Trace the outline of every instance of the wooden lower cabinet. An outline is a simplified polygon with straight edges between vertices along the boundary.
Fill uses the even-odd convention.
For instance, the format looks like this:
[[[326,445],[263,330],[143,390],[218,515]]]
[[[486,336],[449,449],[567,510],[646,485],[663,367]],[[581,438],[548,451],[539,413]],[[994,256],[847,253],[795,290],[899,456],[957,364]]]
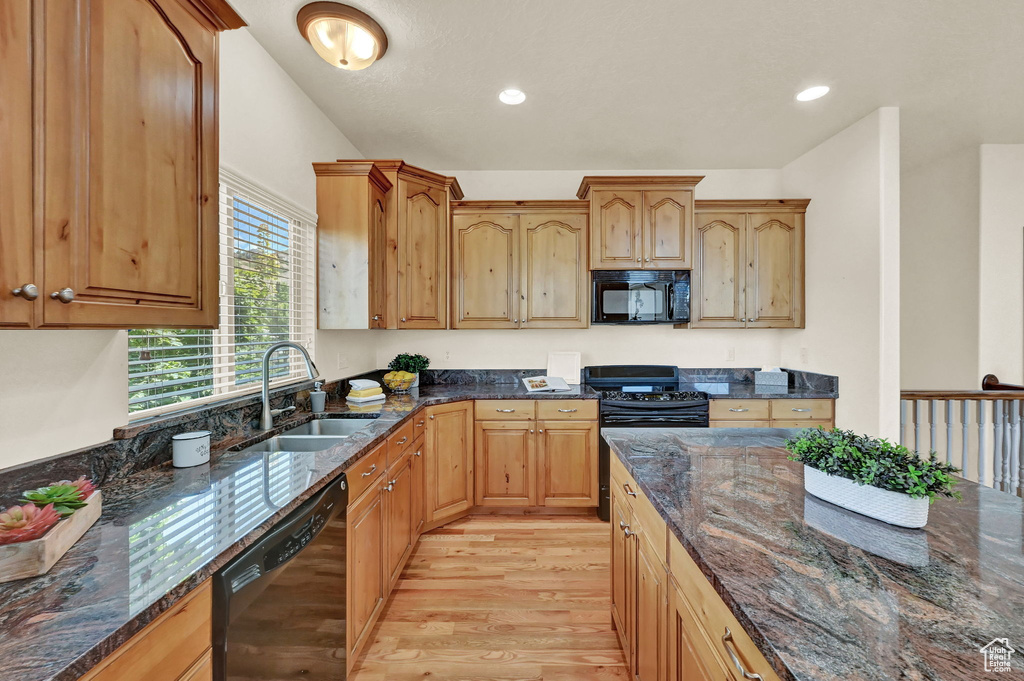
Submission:
[[[412,444],[411,463],[412,497],[411,506],[414,542],[424,530],[426,519],[426,512],[425,499],[426,495],[425,480],[425,461],[424,457],[425,437],[420,436]]]
[[[664,566],[654,553],[651,543],[659,541],[657,534],[649,539],[643,532],[634,534],[634,566],[632,577],[635,587],[635,630],[632,659],[633,678],[642,681],[659,681],[665,677],[665,655],[666,627],[665,618],[667,603],[667,575]],[[664,542],[664,532],[659,539]]]
[[[415,539],[415,533],[413,513],[414,482],[412,472],[412,452],[408,451],[390,466],[385,475],[384,495],[386,523],[385,563],[388,591],[392,588],[398,580],[407,559],[411,553]]]
[[[538,504],[547,507],[583,507],[596,506],[598,502],[598,470],[599,430],[597,422],[577,421],[546,421],[538,421],[537,473],[538,479]]]
[[[711,400],[709,407],[710,427],[763,427],[786,428],[813,428],[818,427],[831,428],[835,426],[835,401],[831,399],[717,399]]]
[[[347,592],[348,614],[347,629],[348,657],[347,665],[350,672],[385,602],[387,587],[385,575],[384,554],[386,515],[384,493],[385,481],[382,471],[357,500],[350,504],[348,510],[347,565]]]
[[[730,678],[728,672],[720,667],[717,658],[701,634],[695,619],[680,588],[673,584],[669,590],[669,603],[667,627],[668,645],[668,681],[716,681]]]
[[[475,503],[479,506],[533,506],[537,504],[537,490],[535,421],[477,421],[475,428]]]
[[[473,450],[474,406],[472,400],[429,407],[426,409],[427,419],[425,448],[427,501],[426,526],[435,526],[465,513],[472,507],[474,498],[474,454]]]
[[[211,654],[212,640],[212,585],[207,581],[194,590],[83,676],[80,681],[135,681],[142,678],[148,681],[207,681],[212,678]]]

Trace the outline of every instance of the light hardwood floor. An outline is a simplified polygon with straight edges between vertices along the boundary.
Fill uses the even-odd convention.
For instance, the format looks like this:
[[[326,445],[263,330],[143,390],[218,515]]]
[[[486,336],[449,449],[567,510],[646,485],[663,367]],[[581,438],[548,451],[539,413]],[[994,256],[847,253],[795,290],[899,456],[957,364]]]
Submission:
[[[610,621],[609,525],[592,516],[471,516],[423,535],[352,675],[352,681],[403,681],[424,678],[449,681],[566,681],[580,679],[599,681],[628,678],[623,656]]]

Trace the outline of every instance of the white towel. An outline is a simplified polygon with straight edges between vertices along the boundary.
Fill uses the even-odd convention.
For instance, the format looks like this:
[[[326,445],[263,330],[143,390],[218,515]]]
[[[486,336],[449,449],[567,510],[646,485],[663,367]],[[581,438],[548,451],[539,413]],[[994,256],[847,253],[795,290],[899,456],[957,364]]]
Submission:
[[[379,383],[375,381],[366,379],[356,379],[349,381],[351,391],[352,390],[362,390],[372,388],[381,387]]]

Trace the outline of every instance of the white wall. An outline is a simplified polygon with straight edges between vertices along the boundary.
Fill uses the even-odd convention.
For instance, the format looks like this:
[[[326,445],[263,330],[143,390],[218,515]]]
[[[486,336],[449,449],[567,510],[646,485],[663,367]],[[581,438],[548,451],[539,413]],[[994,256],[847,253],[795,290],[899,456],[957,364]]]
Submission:
[[[0,331],[0,468],[90,445],[109,439],[113,428],[127,423],[127,333],[123,331]],[[311,213],[315,212],[315,185],[311,162],[362,155],[295,84],[245,29],[221,33],[220,106],[221,162],[239,174]],[[371,368],[376,360],[370,343],[358,342],[359,332],[321,332],[317,338],[317,360],[323,374],[329,378]],[[336,354],[342,347],[351,370],[337,369]]]
[[[807,213],[807,328],[788,338],[782,349],[782,365],[839,374],[841,397],[837,404],[837,425],[859,431],[894,438],[898,433],[899,386],[899,126],[898,109],[883,107],[785,166],[782,173],[785,192],[813,197]],[[803,347],[811,349],[813,359],[805,364],[800,355]]]
[[[977,145],[953,150],[923,165],[904,165],[901,174],[901,330],[901,385],[904,390],[980,390],[978,347],[978,294],[979,153]]]
[[[1004,382],[1024,384],[1024,145],[999,145],[981,144],[980,157],[979,309],[978,376],[993,372]]]

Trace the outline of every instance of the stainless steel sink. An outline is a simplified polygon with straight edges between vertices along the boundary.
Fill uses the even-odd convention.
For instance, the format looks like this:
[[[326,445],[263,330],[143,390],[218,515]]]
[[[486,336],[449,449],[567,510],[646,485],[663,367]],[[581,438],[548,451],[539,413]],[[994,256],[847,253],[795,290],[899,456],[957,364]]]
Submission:
[[[366,428],[373,423],[373,419],[317,419],[283,432],[281,436],[328,436],[347,437]]]
[[[278,451],[295,452],[317,452],[326,450],[344,441],[346,437],[336,436],[323,436],[303,435],[297,436],[279,435],[241,450],[245,452],[274,452]]]

